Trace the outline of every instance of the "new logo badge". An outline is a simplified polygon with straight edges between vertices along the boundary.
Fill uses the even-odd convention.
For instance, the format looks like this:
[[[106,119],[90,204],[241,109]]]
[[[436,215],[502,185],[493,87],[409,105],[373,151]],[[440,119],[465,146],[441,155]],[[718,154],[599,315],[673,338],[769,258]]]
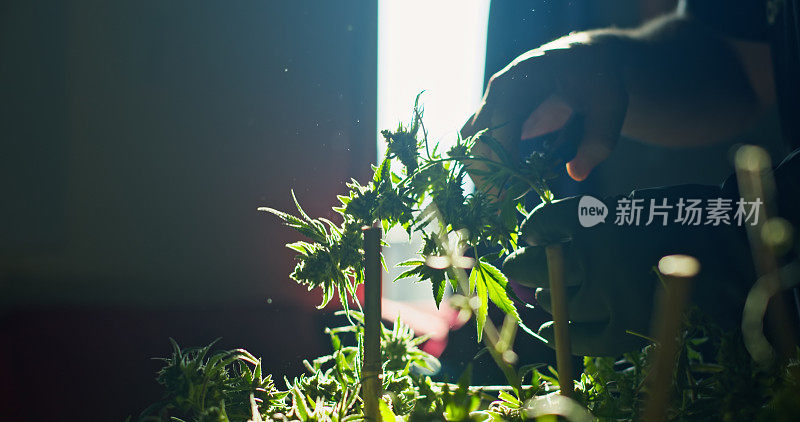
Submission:
[[[608,213],[608,208],[603,202],[598,199],[588,195],[584,195],[580,200],[578,206],[578,215],[579,223],[584,227],[592,227],[600,223],[604,223]]]

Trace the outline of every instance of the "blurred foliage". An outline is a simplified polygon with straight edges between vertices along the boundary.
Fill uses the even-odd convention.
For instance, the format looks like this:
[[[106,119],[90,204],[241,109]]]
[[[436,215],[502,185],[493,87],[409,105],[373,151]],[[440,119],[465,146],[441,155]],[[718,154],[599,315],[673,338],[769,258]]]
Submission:
[[[456,385],[435,381],[431,377],[440,367],[436,359],[418,348],[425,340],[398,319],[391,329],[383,325],[381,339],[383,368],[381,414],[385,421],[516,421],[546,419],[541,415],[570,414],[571,419],[609,421],[638,420],[648,397],[648,372],[657,343],[619,357],[584,357],[584,369],[575,383],[575,400],[558,397],[558,380],[554,369],[541,364],[520,366],[518,376],[526,382],[519,394],[509,387],[489,388],[470,386],[470,368],[466,369]],[[363,354],[363,315],[351,310],[352,319],[347,325],[327,330],[334,353],[304,362],[308,372],[285,382],[287,389],[278,391],[269,377],[261,374],[260,361],[244,350],[210,352],[211,346],[182,350],[173,342],[174,352],[158,375],[157,381],[165,388],[164,399],[142,412],[141,421],[363,421],[360,393],[360,371]],[[794,421],[800,410],[800,349],[796,359],[768,368],[759,368],[746,352],[740,333],[722,331],[694,309],[688,313],[679,336],[680,352],[677,356],[667,421]]]

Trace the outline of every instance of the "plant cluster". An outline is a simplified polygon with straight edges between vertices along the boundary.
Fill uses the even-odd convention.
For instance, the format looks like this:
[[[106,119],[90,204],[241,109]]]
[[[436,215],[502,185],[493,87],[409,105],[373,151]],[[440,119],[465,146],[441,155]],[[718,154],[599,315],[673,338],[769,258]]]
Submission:
[[[673,373],[673,383],[670,387],[671,402],[665,420],[718,420],[725,421],[792,420],[800,409],[800,371],[797,365],[800,360],[800,350],[796,359],[782,365],[766,368],[759,367],[747,352],[741,334],[738,330],[725,331],[705,317],[696,307],[687,313],[677,339],[679,346]],[[584,357],[584,371],[576,385],[577,399],[599,420],[637,420],[645,403],[649,370],[658,345],[653,343],[640,350],[624,354],[621,358],[601,357]],[[785,400],[786,395],[794,396],[794,403]]]
[[[456,385],[435,381],[430,377],[440,366],[435,358],[418,348],[425,338],[415,336],[413,331],[398,319],[390,329],[382,325],[381,338],[383,369],[381,411],[383,421],[517,421],[536,420],[548,415],[569,415],[574,420],[618,421],[639,419],[648,395],[648,375],[657,343],[619,357],[585,357],[583,371],[575,384],[575,398],[553,405],[558,385],[555,370],[542,364],[522,365],[517,374],[525,383],[518,393],[510,388],[489,391],[470,385],[470,368],[465,371]],[[147,409],[140,421],[264,421],[339,422],[363,420],[360,392],[363,351],[363,315],[352,310],[347,325],[327,330],[334,353],[304,362],[307,373],[286,381],[287,390],[277,390],[268,376],[261,376],[260,361],[242,349],[209,353],[210,347],[182,350],[173,342],[174,352],[158,375],[158,380],[165,388],[164,399]],[[707,320],[695,309],[687,315],[679,335],[680,347],[676,360],[667,421],[791,421],[800,411],[800,350],[797,359],[773,368],[759,368],[749,356],[738,332],[725,332]]]
[[[559,162],[546,153],[537,152],[521,161],[514,158],[486,130],[466,139],[460,139],[444,153],[438,152],[438,144],[431,148],[422,119],[422,110],[416,102],[410,124],[400,124],[395,131],[381,131],[386,143],[386,153],[369,184],[363,185],[354,180],[347,184],[348,194],[338,196],[341,206],[333,208],[342,218],[340,225],[326,219],[309,217],[293,196],[299,217],[267,207],[259,209],[272,213],[310,240],[286,245],[297,252],[297,264],[291,278],[311,289],[320,287],[323,297],[320,307],[324,307],[337,294],[344,309],[349,309],[349,302],[355,299],[356,286],[363,282],[362,228],[380,224],[385,232],[397,225],[410,235],[417,233],[424,239],[418,258],[399,264],[409,267],[398,279],[411,277],[432,282],[434,300],[439,307],[447,289],[469,296],[476,293],[480,304],[475,310],[478,336],[482,336],[490,301],[519,322],[518,315],[506,277],[492,263],[517,248],[520,214],[524,212],[524,197],[534,191],[546,202],[554,198],[546,181],[555,176],[551,169]],[[482,187],[468,194],[463,190],[467,175],[483,180]],[[468,286],[459,286],[455,269],[471,266]],[[473,152],[477,144],[490,149],[495,158],[491,159]],[[431,265],[431,258],[438,258],[435,265]],[[463,254],[472,255],[465,260]]]
[[[658,343],[653,342],[642,350],[616,358],[584,357],[584,370],[576,382],[572,400],[555,394],[559,388],[556,370],[537,363],[512,368],[511,349],[519,318],[506,277],[491,263],[517,248],[518,219],[526,193],[535,192],[546,203],[554,198],[547,184],[557,160],[545,153],[535,153],[521,161],[512,158],[487,130],[459,141],[444,154],[429,146],[420,108],[415,104],[411,123],[382,133],[388,149],[369,184],[348,183],[348,194],[339,196],[341,223],[309,216],[293,196],[299,216],[263,207],[308,239],[286,245],[297,252],[297,264],[290,277],[311,289],[321,288],[324,306],[338,295],[349,324],[328,330],[334,353],[304,363],[309,373],[285,381],[286,390],[279,390],[268,375],[262,374],[260,361],[242,349],[210,353],[211,347],[183,350],[176,345],[156,379],[165,387],[164,399],[144,411],[142,420],[167,421],[262,421],[343,422],[364,420],[361,397],[361,365],[364,354],[363,314],[350,308],[358,285],[364,281],[362,228],[380,224],[385,232],[398,225],[410,235],[418,233],[424,241],[418,257],[400,264],[408,269],[398,278],[414,277],[432,282],[434,299],[439,306],[449,285],[462,309],[475,313],[478,335],[492,334],[487,348],[509,380],[509,386],[492,390],[471,386],[468,369],[455,385],[432,380],[439,361],[418,348],[424,341],[398,319],[391,329],[381,326],[383,372],[380,411],[383,422],[414,421],[519,421],[564,416],[571,420],[639,420],[648,394],[648,375]],[[765,421],[792,420],[800,411],[800,365],[797,360],[771,368],[759,368],[746,352],[740,335],[724,332],[694,311],[688,314],[679,335],[667,420],[761,420]],[[508,315],[500,331],[486,321],[489,301]],[[482,188],[472,193],[464,193],[466,174],[482,179]],[[477,144],[486,151],[476,154]]]
[[[142,414],[140,421],[160,421],[165,420],[180,421],[184,420],[201,421],[225,421],[229,420],[242,421],[246,420],[252,415],[252,403],[258,403],[276,410],[284,407],[284,399],[288,393],[278,391],[269,375],[262,374],[261,361],[243,349],[210,352],[215,342],[201,348],[181,349],[172,338],[173,355],[163,359],[164,367],[159,371],[156,380],[165,389],[163,399],[147,408]]]

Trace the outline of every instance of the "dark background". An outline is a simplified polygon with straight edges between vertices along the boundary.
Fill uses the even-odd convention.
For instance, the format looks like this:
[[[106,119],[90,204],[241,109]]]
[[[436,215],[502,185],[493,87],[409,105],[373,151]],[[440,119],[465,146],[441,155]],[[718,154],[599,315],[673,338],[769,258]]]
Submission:
[[[221,347],[244,347],[263,357],[266,370],[278,376],[301,373],[302,359],[327,352],[320,314],[314,308],[320,298],[287,279],[293,265],[292,253],[282,246],[296,236],[256,208],[265,205],[291,210],[291,187],[310,213],[332,217],[330,207],[350,177],[364,178],[376,153],[376,5],[366,1],[259,1],[42,1],[14,0],[0,5],[0,137],[0,193],[0,419],[120,420],[160,398],[154,375],[160,364],[150,359],[170,353],[169,336],[186,346],[204,345],[221,336]]]
[[[169,336],[186,346],[200,346],[222,336],[220,347],[243,347],[264,359],[265,370],[281,379],[302,372],[301,360],[328,352],[323,326],[331,323],[330,311],[315,311],[320,297],[287,279],[294,262],[284,244],[297,238],[272,217],[255,211],[259,205],[291,210],[291,187],[311,214],[333,217],[330,207],[351,177],[363,180],[376,153],[377,5],[369,1],[49,1],[7,0],[0,5],[0,364],[0,420],[44,419],[113,421],[134,415],[159,398],[160,390],[153,377],[160,364],[150,359],[170,353]],[[573,30],[606,25],[630,26],[675,6],[673,1],[629,0],[534,1],[494,2],[491,10],[486,77],[522,52]],[[471,322],[453,335],[445,357],[462,363],[471,358]],[[642,152],[640,144],[622,142],[620,150],[646,157],[663,157],[663,151]],[[640,163],[642,175],[652,168],[652,160]],[[635,181],[625,178],[622,189]]]

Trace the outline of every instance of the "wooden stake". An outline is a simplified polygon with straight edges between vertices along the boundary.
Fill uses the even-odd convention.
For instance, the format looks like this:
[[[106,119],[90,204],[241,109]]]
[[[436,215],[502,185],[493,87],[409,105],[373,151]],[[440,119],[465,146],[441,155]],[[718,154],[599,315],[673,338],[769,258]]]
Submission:
[[[549,282],[554,330],[557,368],[560,393],[565,396],[572,397],[573,391],[571,345],[568,326],[568,313],[566,293],[564,282],[563,250],[561,244],[554,244],[546,247],[546,253],[549,276]]]
[[[670,392],[672,388],[675,359],[678,348],[677,335],[680,328],[682,316],[688,299],[692,278],[699,272],[700,264],[695,258],[685,255],[670,255],[661,259],[658,266],[659,272],[664,276],[665,288],[661,293],[658,302],[657,319],[655,323],[655,333],[659,345],[650,374],[649,387],[649,398],[646,406],[643,420],[647,422],[666,421],[666,413]]]
[[[380,249],[381,229],[374,227],[364,229],[364,246],[365,256],[364,269],[365,273],[364,302],[364,356],[361,373],[362,382],[361,393],[364,406],[364,417],[369,422],[381,422],[379,407],[382,386],[381,361],[381,347],[380,343],[381,331],[381,274]]]
[[[764,235],[764,229],[770,222],[777,213],[777,205],[775,199],[775,182],[772,175],[770,157],[762,147],[747,145],[737,149],[735,160],[737,179],[740,193],[747,202],[760,201],[764,206],[756,221],[746,225],[751,249],[758,278],[747,297],[743,314],[742,329],[745,345],[752,358],[762,366],[768,366],[777,357],[788,359],[794,356],[798,341],[796,334],[791,328],[789,308],[784,299],[782,292],[778,259],[772,246],[768,244],[768,237]],[[774,335],[775,348],[769,343],[763,331],[765,313],[769,315],[770,327]]]

